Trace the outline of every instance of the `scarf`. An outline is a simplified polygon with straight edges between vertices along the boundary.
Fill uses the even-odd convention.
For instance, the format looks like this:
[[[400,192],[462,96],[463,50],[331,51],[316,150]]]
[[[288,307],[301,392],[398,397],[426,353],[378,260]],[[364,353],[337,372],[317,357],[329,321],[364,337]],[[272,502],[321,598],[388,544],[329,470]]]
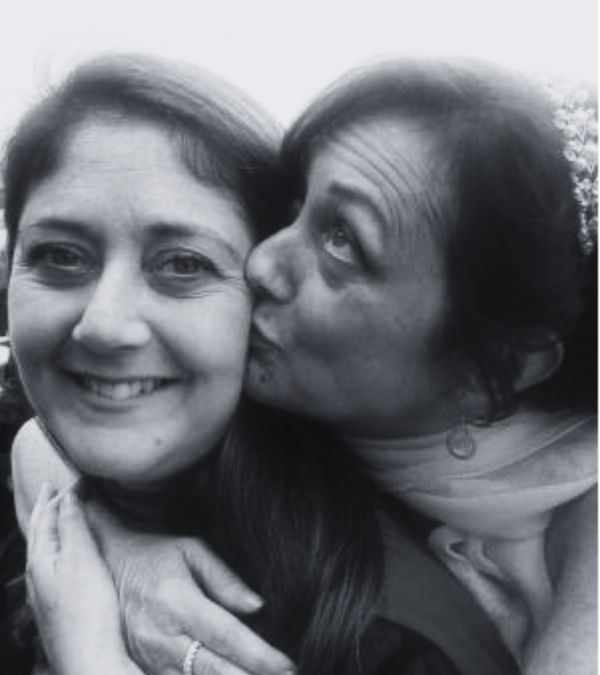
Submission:
[[[519,662],[523,662],[528,643],[542,629],[554,597],[545,557],[545,533],[555,509],[588,491],[597,482],[596,418],[566,411],[547,413],[525,408],[506,419],[484,427],[469,425],[468,432],[475,444],[475,453],[467,459],[454,456],[448,450],[448,433],[391,440],[348,439],[347,443],[366,463],[370,475],[382,491],[402,501],[421,513],[441,523],[430,533],[429,544],[433,551],[474,595],[496,625],[507,645]]]

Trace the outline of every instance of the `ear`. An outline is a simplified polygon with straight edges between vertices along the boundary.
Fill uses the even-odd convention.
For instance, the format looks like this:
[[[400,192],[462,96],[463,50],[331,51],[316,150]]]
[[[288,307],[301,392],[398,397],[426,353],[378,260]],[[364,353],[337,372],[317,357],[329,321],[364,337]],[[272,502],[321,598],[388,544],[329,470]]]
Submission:
[[[521,364],[521,368],[514,381],[514,388],[516,392],[521,392],[543,382],[551,377],[558,369],[562,362],[564,354],[564,348],[562,342],[558,339],[547,342],[546,346],[531,350],[523,350],[520,355]]]

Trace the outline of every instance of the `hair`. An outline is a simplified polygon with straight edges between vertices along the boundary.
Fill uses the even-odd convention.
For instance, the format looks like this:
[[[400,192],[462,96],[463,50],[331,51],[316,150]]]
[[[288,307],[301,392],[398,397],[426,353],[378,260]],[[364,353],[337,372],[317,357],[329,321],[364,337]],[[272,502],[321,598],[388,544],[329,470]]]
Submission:
[[[216,463],[216,510],[214,542],[218,549],[267,601],[256,627],[264,636],[297,659],[301,673],[317,675],[352,672],[359,662],[358,641],[371,617],[381,577],[381,545],[370,489],[358,466],[326,433],[275,415],[268,421],[266,411],[246,407]],[[13,254],[21,215],[32,189],[59,167],[71,133],[88,120],[107,115],[124,121],[143,119],[158,125],[169,133],[188,168],[203,180],[209,178],[238,197],[250,220],[263,237],[281,222],[278,162],[280,135],[267,117],[239,93],[207,73],[139,56],[102,57],[81,66],[24,117],[10,143],[4,169],[9,259]],[[190,526],[202,537],[210,534],[200,528],[207,523],[200,513],[192,513]]]
[[[183,162],[194,175],[228,189],[240,202],[257,233],[265,237],[277,224],[277,181],[276,160],[281,135],[278,127],[258,106],[239,91],[210,73],[187,65],[138,55],[123,55],[100,56],[75,68],[62,84],[49,93],[23,117],[9,143],[4,166],[5,208],[8,257],[12,258],[20,217],[31,190],[59,166],[72,133],[86,121],[106,117],[119,120],[140,120],[152,122],[170,134]]]
[[[553,123],[551,102],[529,81],[480,63],[401,60],[375,65],[353,72],[334,84],[302,114],[283,139],[282,160],[294,198],[302,197],[311,160],[327,142],[353,126],[375,119],[415,120],[429,133],[444,174],[443,204],[421,215],[441,252],[447,275],[450,297],[449,318],[443,338],[447,349],[461,358],[489,394],[489,419],[509,414],[518,399],[513,385],[522,365],[523,354],[561,342],[566,354],[557,374],[530,392],[546,405],[595,407],[596,403],[596,253],[584,257],[578,244],[578,214],[568,162],[563,155],[565,141]]]
[[[383,547],[376,511],[376,494],[358,460],[319,424],[278,411],[256,410],[255,405],[247,402],[227,443],[219,456],[216,489],[220,517],[212,519],[218,524],[216,544],[234,569],[242,571],[248,584],[259,592],[265,601],[265,609],[251,625],[296,662],[300,675],[346,675],[363,672],[362,640],[373,619],[384,574]]]

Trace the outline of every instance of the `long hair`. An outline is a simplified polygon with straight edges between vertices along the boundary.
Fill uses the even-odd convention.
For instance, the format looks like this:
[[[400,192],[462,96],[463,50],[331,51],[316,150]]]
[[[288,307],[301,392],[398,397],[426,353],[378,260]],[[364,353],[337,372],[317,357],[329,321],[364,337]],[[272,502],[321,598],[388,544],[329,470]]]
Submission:
[[[245,401],[234,430],[218,458],[217,497],[220,517],[215,518],[219,550],[265,600],[265,607],[252,626],[294,659],[302,675],[348,675],[361,672],[361,639],[374,616],[378,596],[383,578],[383,547],[375,509],[376,498],[362,466],[331,434],[318,424],[275,411],[257,413],[255,405]]]
[[[449,320],[443,337],[446,349],[458,355],[489,393],[491,419],[511,411],[517,398],[513,384],[522,364],[521,354],[559,340],[565,347],[564,363],[555,376],[540,386],[534,394],[547,405],[596,406],[596,296],[597,288],[596,253],[584,257],[578,243],[578,215],[568,163],[564,155],[564,139],[553,123],[551,102],[531,82],[481,63],[401,60],[358,69],[334,84],[302,114],[286,135],[282,151],[283,165],[297,198],[302,198],[309,163],[325,142],[356,124],[379,117],[388,120],[416,120],[431,138],[445,180],[441,205],[423,217],[442,253],[450,294]]]

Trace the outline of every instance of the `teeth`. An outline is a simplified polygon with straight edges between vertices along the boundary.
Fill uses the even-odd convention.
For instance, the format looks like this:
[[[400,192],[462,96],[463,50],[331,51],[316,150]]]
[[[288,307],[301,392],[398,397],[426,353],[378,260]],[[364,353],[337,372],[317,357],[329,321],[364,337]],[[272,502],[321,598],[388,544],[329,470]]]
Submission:
[[[166,383],[162,380],[153,378],[123,382],[112,384],[104,380],[100,380],[95,378],[86,377],[81,380],[84,387],[93,393],[101,397],[117,401],[122,401],[149,394],[161,387]]]

